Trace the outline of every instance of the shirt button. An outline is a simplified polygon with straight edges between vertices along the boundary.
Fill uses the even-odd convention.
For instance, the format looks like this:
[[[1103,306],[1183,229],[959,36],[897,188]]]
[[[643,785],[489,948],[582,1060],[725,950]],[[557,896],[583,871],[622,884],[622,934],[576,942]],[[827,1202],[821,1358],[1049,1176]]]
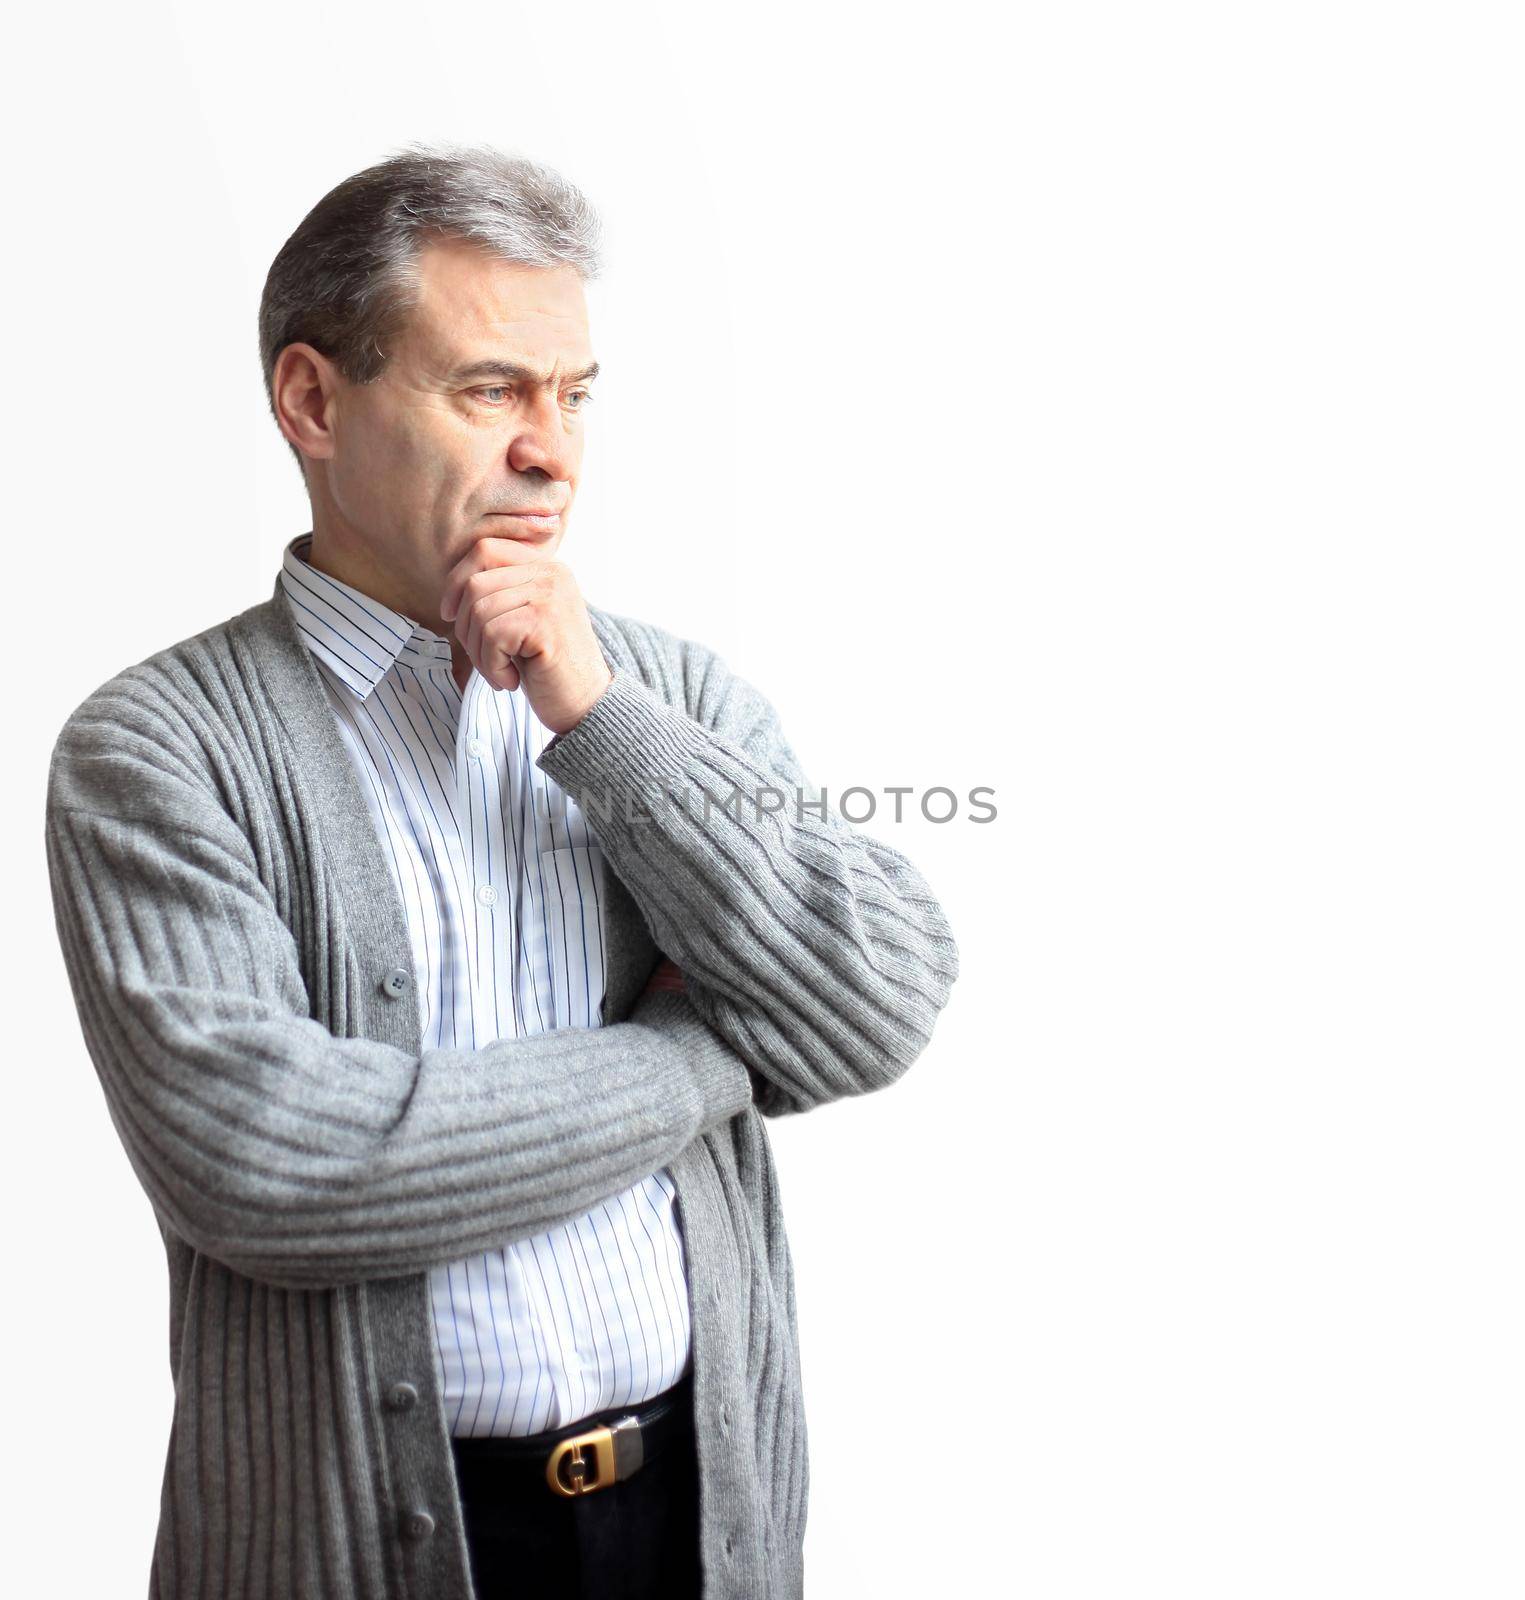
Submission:
[[[497,899],[497,892],[494,886],[490,884],[482,884],[477,891],[477,899],[483,906],[491,906],[495,904]]]
[[[429,1538],[432,1534],[435,1525],[433,1517],[425,1510],[416,1510],[405,1514],[403,1522],[403,1530],[406,1537],[413,1542],[420,1542]]]
[[[418,1397],[416,1388],[409,1382],[399,1382],[392,1387],[388,1394],[387,1401],[389,1408],[399,1412],[411,1409]]]
[[[488,747],[485,741],[473,736],[467,743],[467,752],[472,759],[481,760],[487,753]]]
[[[404,968],[398,967],[390,970],[382,980],[381,987],[384,993],[393,998],[399,997],[406,992],[410,981],[408,971]]]

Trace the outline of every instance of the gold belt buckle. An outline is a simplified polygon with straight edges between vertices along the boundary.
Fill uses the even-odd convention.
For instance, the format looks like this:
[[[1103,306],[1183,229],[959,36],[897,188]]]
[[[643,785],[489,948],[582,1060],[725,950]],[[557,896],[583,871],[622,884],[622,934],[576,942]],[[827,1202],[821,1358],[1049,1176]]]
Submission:
[[[599,1426],[589,1431],[559,1442],[548,1459],[546,1474],[550,1487],[563,1497],[573,1497],[608,1487],[615,1479],[615,1457],[613,1436],[609,1426]],[[584,1450],[591,1450],[597,1473],[592,1482],[587,1479],[588,1461]],[[563,1462],[567,1462],[567,1470],[571,1483],[569,1487],[562,1479],[560,1470]]]

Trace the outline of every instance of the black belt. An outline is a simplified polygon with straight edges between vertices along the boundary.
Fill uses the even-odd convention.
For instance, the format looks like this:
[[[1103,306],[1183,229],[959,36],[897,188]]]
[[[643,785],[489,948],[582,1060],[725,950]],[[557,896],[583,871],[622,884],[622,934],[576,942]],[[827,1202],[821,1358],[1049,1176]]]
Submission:
[[[603,1409],[562,1428],[527,1436],[452,1437],[452,1446],[457,1462],[468,1468],[478,1468],[509,1487],[537,1486],[567,1498],[593,1492],[630,1477],[685,1430],[693,1427],[691,1365],[677,1383],[638,1406]]]

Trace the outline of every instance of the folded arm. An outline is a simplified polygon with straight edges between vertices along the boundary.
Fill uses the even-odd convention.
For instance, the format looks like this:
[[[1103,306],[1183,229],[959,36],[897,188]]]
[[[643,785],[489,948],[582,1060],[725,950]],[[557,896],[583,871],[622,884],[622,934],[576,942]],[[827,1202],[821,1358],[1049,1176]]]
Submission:
[[[362,1037],[341,1039],[312,1017],[294,939],[257,872],[253,848],[208,786],[136,734],[113,736],[98,723],[61,735],[49,776],[45,840],[57,927],[88,1050],[131,1164],[160,1216],[200,1251],[251,1277],[298,1289],[400,1275],[497,1247],[578,1215],[673,1160],[696,1136],[738,1114],[751,1102],[748,1070],[679,992],[645,995],[625,1023],[500,1040],[480,1050],[428,1049],[418,1054]]]
[[[610,863],[644,911],[660,949],[681,968],[688,997],[747,1063],[757,1109],[775,1117],[888,1085],[922,1053],[958,972],[958,954],[947,919],[921,874],[900,852],[854,829],[821,803],[790,748],[772,704],[704,647],[687,642],[686,711],[670,705],[622,663],[609,686],[579,724],[548,742],[537,763],[581,805]],[[782,790],[786,804],[759,816],[754,797],[767,788]],[[687,805],[661,798],[687,792]],[[739,791],[740,805],[721,804]]]

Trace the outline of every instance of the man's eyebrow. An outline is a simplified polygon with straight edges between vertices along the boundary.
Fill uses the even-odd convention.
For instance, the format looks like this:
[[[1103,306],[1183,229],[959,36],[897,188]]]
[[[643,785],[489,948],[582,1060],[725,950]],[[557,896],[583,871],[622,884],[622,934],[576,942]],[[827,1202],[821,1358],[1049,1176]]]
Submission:
[[[448,381],[452,383],[475,382],[490,379],[506,382],[518,382],[527,381],[547,388],[553,380],[550,375],[542,375],[523,365],[496,359],[488,359],[475,362],[459,368],[452,372]],[[597,377],[600,371],[600,364],[596,361],[579,371],[567,374],[567,380],[575,382],[585,382]]]

